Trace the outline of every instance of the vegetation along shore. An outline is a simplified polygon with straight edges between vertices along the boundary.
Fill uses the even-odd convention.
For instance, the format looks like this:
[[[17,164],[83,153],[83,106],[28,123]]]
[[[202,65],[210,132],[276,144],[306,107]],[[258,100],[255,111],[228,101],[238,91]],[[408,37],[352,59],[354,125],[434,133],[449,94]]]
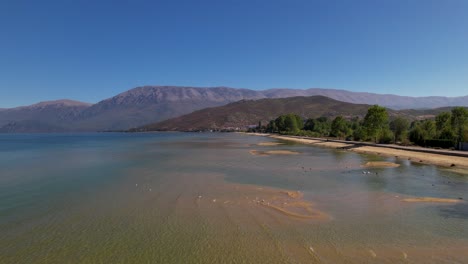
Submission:
[[[468,140],[468,112],[465,108],[459,107],[454,108],[449,112],[443,112],[437,115],[434,119],[418,120],[411,122],[402,117],[397,117],[392,120],[389,119],[386,109],[375,104],[368,111],[363,120],[357,118],[347,119],[339,115],[332,120],[322,117],[315,119],[311,118],[304,121],[299,115],[293,114],[282,115],[269,122],[267,126],[260,126],[252,130],[257,135],[264,135],[281,140],[285,140],[325,147],[347,150],[359,153],[367,153],[409,160],[413,162],[432,164],[446,167],[466,173],[468,172],[468,152],[454,150]]]

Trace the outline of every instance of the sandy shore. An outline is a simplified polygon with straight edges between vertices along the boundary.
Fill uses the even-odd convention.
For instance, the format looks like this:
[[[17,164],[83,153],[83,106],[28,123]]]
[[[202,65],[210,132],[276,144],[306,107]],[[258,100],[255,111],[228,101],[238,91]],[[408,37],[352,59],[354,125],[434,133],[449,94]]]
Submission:
[[[321,141],[322,140],[308,139],[291,137],[287,136],[272,135],[269,137],[273,138],[297,142],[305,144],[311,144],[317,146],[321,146],[331,148],[337,148],[335,149],[341,148],[354,146],[351,144],[349,144],[337,142]]]
[[[324,141],[313,139],[309,139],[275,135],[269,136],[272,138],[297,142],[317,146],[339,149],[343,148],[353,152],[380,155],[390,157],[396,157],[402,159],[407,159],[413,162],[436,165],[445,167],[458,168],[455,171],[459,173],[468,174],[468,157],[460,157],[441,154],[437,154],[390,148],[382,146],[362,146],[338,142]]]
[[[350,150],[359,153],[365,153],[376,154],[386,156],[393,156],[399,158],[406,159],[410,160],[414,162],[432,164],[447,167],[451,167],[456,166],[468,170],[468,158],[462,157],[455,157],[446,155],[427,153],[402,150],[380,147],[363,146],[361,147],[354,148]]]

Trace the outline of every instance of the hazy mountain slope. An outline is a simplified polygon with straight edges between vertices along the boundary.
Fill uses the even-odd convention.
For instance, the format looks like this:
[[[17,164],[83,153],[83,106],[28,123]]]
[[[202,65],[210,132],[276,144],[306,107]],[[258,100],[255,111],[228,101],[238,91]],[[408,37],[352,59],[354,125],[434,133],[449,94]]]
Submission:
[[[354,104],[338,101],[322,96],[313,96],[311,97],[297,97],[270,99],[250,100],[245,100],[218,107],[204,109],[179,117],[142,127],[141,130],[168,130],[191,131],[210,129],[237,128],[235,127],[243,128],[249,125],[255,125],[260,121],[264,124],[282,114],[293,113],[299,114],[303,117],[318,117],[323,116],[334,117],[340,115],[351,117],[358,116],[363,117],[366,113],[370,105],[358,104]]]
[[[468,106],[468,96],[456,97],[428,96],[430,97],[416,97],[402,96],[387,94],[380,94],[360,92],[353,92],[344,90],[312,88],[307,90],[287,89],[272,89],[263,91],[264,95],[269,98],[281,98],[293,96],[305,96],[322,95],[337,100],[345,102],[367,104],[375,105],[376,104],[397,110],[402,109],[434,108],[449,106]]]
[[[345,102],[367,104],[377,104],[396,109],[413,108],[427,108],[432,106],[436,107],[449,105],[453,102],[460,106],[462,101],[468,106],[468,96],[466,102],[462,99],[441,97],[424,97],[418,98],[390,95],[383,95],[367,93],[358,93],[341,90],[312,88],[307,90],[291,89],[273,89],[260,91],[222,87],[205,88],[170,86],[146,86],[135,88],[100,102],[83,111],[73,125],[73,130],[114,130],[125,129],[163,120],[190,113],[196,110],[223,105],[245,99],[278,98],[301,96],[321,95]]]
[[[103,130],[114,129],[125,129],[163,120],[208,107],[218,106],[248,98],[253,99],[264,98],[260,92],[244,89],[237,89],[221,87],[211,88],[178,87],[168,86],[147,86],[135,88],[108,99],[102,101],[83,111],[80,115],[75,124],[75,128],[86,129]]]
[[[84,110],[88,108],[91,104],[70,100],[63,99],[65,100],[59,100],[42,102],[32,105],[0,110],[0,132],[60,132],[69,131],[72,124],[77,116]]]

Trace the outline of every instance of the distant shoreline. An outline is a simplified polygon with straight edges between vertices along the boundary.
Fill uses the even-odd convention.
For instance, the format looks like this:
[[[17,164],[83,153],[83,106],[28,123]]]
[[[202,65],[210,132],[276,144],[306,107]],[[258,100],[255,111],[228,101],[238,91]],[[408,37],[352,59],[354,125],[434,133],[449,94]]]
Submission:
[[[335,149],[341,149],[363,154],[373,154],[388,157],[395,157],[401,159],[405,159],[422,164],[430,164],[445,167],[468,175],[468,152],[430,149],[418,147],[405,147],[394,145],[376,144],[365,142],[360,142],[336,140],[331,140],[320,138],[307,138],[303,137],[256,133],[246,133],[250,135],[261,136],[282,140],[292,141],[304,144]]]

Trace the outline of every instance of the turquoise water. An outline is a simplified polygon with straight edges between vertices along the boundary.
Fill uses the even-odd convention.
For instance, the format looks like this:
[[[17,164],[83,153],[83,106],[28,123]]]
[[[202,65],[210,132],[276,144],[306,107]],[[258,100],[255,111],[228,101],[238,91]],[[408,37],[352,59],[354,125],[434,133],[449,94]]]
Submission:
[[[102,134],[44,134],[0,135],[0,263],[317,263],[393,263],[398,262],[421,263],[468,263],[468,176],[434,166],[414,164],[409,161],[288,143],[276,146],[259,146],[260,142],[278,142],[273,139],[239,134],[194,133]],[[419,197],[453,198],[457,203],[410,203],[402,200]],[[396,168],[361,168],[367,161],[387,161],[401,164]],[[250,150],[294,150],[298,155],[251,155]],[[298,191],[304,197],[292,198],[285,191]]]

